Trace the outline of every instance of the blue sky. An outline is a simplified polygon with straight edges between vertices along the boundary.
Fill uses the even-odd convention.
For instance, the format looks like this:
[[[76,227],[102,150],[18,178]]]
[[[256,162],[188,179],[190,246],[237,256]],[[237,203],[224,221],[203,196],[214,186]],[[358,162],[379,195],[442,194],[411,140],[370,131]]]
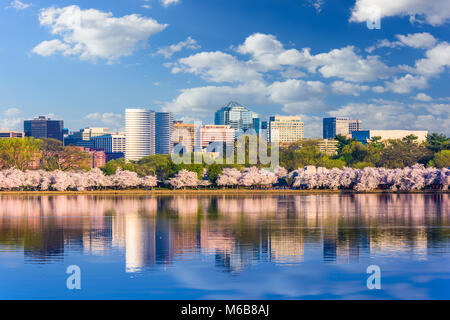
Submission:
[[[449,134],[450,106],[449,80],[450,54],[450,2],[446,0],[425,1],[417,0],[357,0],[345,1],[317,0],[94,0],[88,1],[0,0],[0,128],[22,129],[24,119],[44,114],[63,119],[66,127],[75,130],[88,126],[105,126],[115,129],[123,128],[123,110],[129,106],[174,111],[176,120],[213,122],[213,112],[231,100],[236,100],[258,113],[264,119],[271,115],[295,114],[304,117],[306,137],[320,136],[324,116],[346,116],[361,118],[366,129],[422,129]],[[368,29],[366,21],[379,17],[381,29]]]

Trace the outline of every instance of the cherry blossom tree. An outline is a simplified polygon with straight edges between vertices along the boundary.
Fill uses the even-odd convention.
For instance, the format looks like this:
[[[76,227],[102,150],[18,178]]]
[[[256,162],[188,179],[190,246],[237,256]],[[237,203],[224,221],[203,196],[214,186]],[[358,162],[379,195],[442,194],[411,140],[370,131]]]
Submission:
[[[242,173],[238,170],[234,168],[224,168],[222,172],[219,176],[216,183],[219,186],[237,186],[242,175]]]
[[[200,184],[200,180],[198,178],[198,173],[189,171],[187,170],[181,170],[176,174],[174,178],[169,179],[169,183],[173,188],[177,189],[189,187],[196,187]]]

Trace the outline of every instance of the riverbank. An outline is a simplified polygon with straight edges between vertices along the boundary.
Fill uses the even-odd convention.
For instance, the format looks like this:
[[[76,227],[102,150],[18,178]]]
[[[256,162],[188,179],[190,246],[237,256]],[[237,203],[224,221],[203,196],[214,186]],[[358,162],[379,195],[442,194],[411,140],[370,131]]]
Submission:
[[[35,196],[48,195],[112,195],[135,196],[160,195],[164,196],[177,195],[238,195],[287,194],[450,194],[450,190],[431,190],[403,191],[381,190],[365,191],[343,190],[258,190],[236,189],[199,190],[178,190],[157,189],[153,190],[106,190],[84,191],[1,191],[0,196],[23,195]]]

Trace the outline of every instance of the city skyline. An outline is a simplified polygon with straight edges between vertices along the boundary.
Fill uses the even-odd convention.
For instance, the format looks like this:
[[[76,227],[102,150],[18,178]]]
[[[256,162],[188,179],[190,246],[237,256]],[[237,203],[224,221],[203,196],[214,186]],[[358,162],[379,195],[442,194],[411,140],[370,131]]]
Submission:
[[[381,30],[367,29],[363,8],[368,2],[361,0],[348,2],[312,1],[243,2],[239,6],[237,1],[198,3],[188,0],[172,1],[170,5],[164,5],[159,1],[144,1],[101,3],[82,1],[63,1],[56,4],[37,0],[31,4],[22,0],[22,6],[12,5],[7,1],[1,2],[0,21],[3,42],[0,46],[0,61],[3,72],[0,89],[0,127],[19,131],[23,120],[42,115],[66,120],[66,127],[106,126],[113,130],[122,129],[124,108],[146,108],[158,111],[169,111],[177,115],[176,120],[212,122],[211,114],[229,101],[236,100],[265,119],[272,115],[300,115],[305,123],[305,137],[320,137],[322,117],[345,116],[361,119],[367,129],[421,129],[449,134],[449,101],[447,84],[449,79],[449,8],[436,1],[427,9],[411,6],[408,0],[396,9],[388,9],[381,17]],[[82,24],[73,26],[67,23],[69,16],[85,23],[88,9],[99,37],[89,38]],[[104,21],[124,23],[112,39]],[[11,25],[16,25],[14,37],[7,33]],[[129,42],[123,41],[123,34],[131,34]]]

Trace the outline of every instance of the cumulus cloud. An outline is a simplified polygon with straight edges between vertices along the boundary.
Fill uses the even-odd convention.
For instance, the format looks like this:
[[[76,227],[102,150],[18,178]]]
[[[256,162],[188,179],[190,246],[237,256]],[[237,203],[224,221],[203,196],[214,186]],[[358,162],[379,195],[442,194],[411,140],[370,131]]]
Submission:
[[[403,47],[407,46],[409,47],[421,49],[427,49],[431,48],[436,44],[437,40],[434,36],[426,32],[421,33],[417,33],[404,35],[397,34],[396,37],[399,41],[390,41],[385,39],[378,41],[375,45],[370,47],[365,50],[370,53],[376,49],[386,47],[390,48]]]
[[[331,84],[332,91],[337,94],[342,95],[348,95],[359,96],[360,92],[367,91],[371,88],[368,86],[352,83],[341,81],[336,81]]]
[[[446,67],[450,66],[450,44],[446,42],[442,42],[434,47],[426,51],[425,58],[418,60],[415,65],[417,74],[418,73],[429,76],[435,75],[443,72]]]
[[[191,73],[197,75],[208,81],[215,82],[243,82],[262,78],[260,74],[252,68],[245,62],[240,60],[229,54],[218,51],[215,52],[202,52],[185,58],[179,59],[177,64],[173,65],[172,70],[173,73],[180,73],[178,72]]]
[[[60,39],[53,39],[49,41],[44,41],[37,45],[32,51],[33,53],[44,56],[50,56],[58,53],[67,56],[76,56],[83,60],[91,60],[104,59],[110,62],[115,62],[118,58],[131,55],[137,48],[138,44],[148,40],[150,36],[162,31],[168,26],[164,24],[159,24],[156,20],[135,14],[128,15],[121,17],[114,17],[111,12],[105,12],[94,9],[83,10],[79,7],[75,5],[67,7],[59,8],[51,7],[46,9],[42,9],[39,16],[39,20],[41,25],[49,28],[52,35],[59,36]]]
[[[395,78],[391,81],[385,83],[386,89],[396,93],[402,94],[411,92],[414,89],[425,89],[428,85],[428,81],[426,77],[417,75],[407,74],[404,76],[399,78]]]
[[[335,77],[354,82],[374,81],[380,78],[385,78],[393,71],[381,61],[378,56],[368,56],[364,58],[356,53],[354,46],[349,46],[339,49],[334,49],[329,52],[313,55],[308,47],[301,50],[293,49],[285,49],[282,43],[277,40],[275,36],[265,34],[257,33],[248,37],[243,44],[238,47],[237,52],[249,55],[253,58],[247,64],[256,70],[265,72],[273,70],[279,70],[286,66],[302,68],[312,73],[319,72],[325,78]]]
[[[174,54],[184,49],[184,48],[192,50],[196,50],[200,48],[196,40],[191,38],[192,37],[188,37],[185,41],[182,41],[176,44],[170,45],[171,46],[160,47],[155,54],[164,56],[166,58],[170,58]]]
[[[430,96],[424,93],[418,93],[414,98],[415,100],[422,101],[426,102],[434,100]]]
[[[429,24],[434,26],[443,24],[448,22],[450,18],[450,2],[447,0],[395,0],[356,0],[355,6],[353,7],[350,21],[357,22],[365,22],[373,17],[373,8],[378,8],[381,14],[381,18],[397,16],[409,16],[411,21],[416,21]]]

